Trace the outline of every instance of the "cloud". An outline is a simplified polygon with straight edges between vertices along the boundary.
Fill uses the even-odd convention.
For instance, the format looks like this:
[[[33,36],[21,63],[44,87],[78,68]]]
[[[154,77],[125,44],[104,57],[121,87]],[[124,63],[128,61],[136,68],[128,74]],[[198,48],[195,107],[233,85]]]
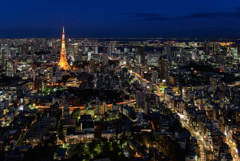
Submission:
[[[186,15],[188,16],[183,16],[184,19],[197,18],[213,18],[217,17],[218,14],[216,13],[193,13],[195,14]]]
[[[240,12],[240,7],[236,7],[235,10],[238,12]]]
[[[212,12],[206,13],[203,12],[199,13],[195,13],[181,17],[185,19],[200,18],[214,18],[218,17],[223,18],[240,18],[240,7],[236,7],[238,8],[235,8],[235,12],[214,12],[210,13]]]
[[[202,12],[190,14],[185,16],[179,17],[177,18],[188,19],[196,19],[200,18],[205,19],[218,18],[216,17],[223,18],[240,18],[240,7],[235,7],[237,8],[234,8],[233,12]],[[158,13],[150,12],[146,13],[142,12],[138,12],[134,13],[120,13],[120,15],[128,16],[128,18],[132,18],[127,20],[129,21],[165,21],[173,19],[175,19],[178,17],[171,17]]]

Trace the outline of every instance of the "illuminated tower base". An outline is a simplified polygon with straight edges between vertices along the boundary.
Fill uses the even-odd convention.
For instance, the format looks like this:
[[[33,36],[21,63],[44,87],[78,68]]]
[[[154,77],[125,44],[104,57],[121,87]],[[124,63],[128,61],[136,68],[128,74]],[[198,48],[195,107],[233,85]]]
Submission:
[[[61,69],[68,70],[70,70],[70,67],[67,61],[66,56],[66,55],[61,53],[61,55],[58,65]]]

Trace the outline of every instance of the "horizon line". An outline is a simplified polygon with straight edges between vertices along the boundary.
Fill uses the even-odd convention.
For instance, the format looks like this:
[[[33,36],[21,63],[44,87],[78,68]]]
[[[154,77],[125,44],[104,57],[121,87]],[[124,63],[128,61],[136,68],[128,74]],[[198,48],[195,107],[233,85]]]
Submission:
[[[211,37],[213,38],[208,37],[210,38],[204,37],[206,38],[194,37],[190,38],[192,37],[70,37],[65,39],[145,39],[152,40],[150,39],[156,40],[173,39],[181,40],[182,39],[190,39],[190,40],[194,39],[198,39],[205,40],[203,39],[210,40],[216,40],[214,39],[221,40],[238,40],[239,42],[240,38],[222,38],[218,37],[220,38],[215,37],[217,38]],[[5,39],[10,39],[8,40],[15,39],[62,39],[59,37],[60,38],[54,37],[24,37],[2,38],[0,36],[0,40]]]

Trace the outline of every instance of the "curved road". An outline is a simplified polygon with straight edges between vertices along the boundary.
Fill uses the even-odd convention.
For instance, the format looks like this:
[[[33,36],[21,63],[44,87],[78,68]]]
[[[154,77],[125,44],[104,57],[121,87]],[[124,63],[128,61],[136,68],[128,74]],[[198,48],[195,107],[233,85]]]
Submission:
[[[198,134],[200,133],[197,133],[195,129],[194,129],[190,126],[182,119],[180,120],[182,121],[180,121],[184,127],[188,130],[190,131],[188,132],[192,133],[190,134],[196,138],[199,144],[200,148],[199,151],[200,149],[200,155],[201,161],[206,161],[207,152],[209,149],[202,137]]]

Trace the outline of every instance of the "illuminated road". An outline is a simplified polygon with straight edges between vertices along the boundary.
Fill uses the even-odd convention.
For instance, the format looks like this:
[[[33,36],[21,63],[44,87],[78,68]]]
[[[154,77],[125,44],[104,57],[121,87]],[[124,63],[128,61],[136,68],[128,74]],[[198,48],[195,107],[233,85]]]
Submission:
[[[212,159],[212,158],[211,154],[210,156],[205,153],[208,151],[210,151],[209,146],[207,146],[205,141],[202,136],[200,136],[198,132],[186,123],[183,119],[183,115],[182,115],[178,113],[181,119],[180,121],[184,127],[190,131],[191,135],[195,137],[197,140],[200,146],[199,151],[200,149],[200,155],[201,161],[204,161]],[[234,161],[238,161],[239,160],[236,148],[236,144],[234,143],[229,142],[228,138],[226,142],[231,149],[231,154],[233,158]],[[146,82],[146,83],[150,83],[149,81],[143,78],[142,77],[139,73],[133,72],[131,72],[139,78]],[[155,92],[156,95],[161,96],[165,93],[161,92],[163,93],[160,93],[160,89],[157,84],[154,84],[157,89],[157,92]],[[240,84],[240,83],[234,83],[227,86],[239,86]],[[175,87],[174,90],[176,90],[179,88]],[[113,59],[109,57],[110,60],[114,60]]]
[[[234,86],[239,86],[240,84],[240,83],[235,83],[227,85],[231,87]]]
[[[234,161],[239,161],[240,157],[239,159],[238,154],[236,143],[234,143],[227,138],[225,143],[229,146],[230,150],[233,160]],[[223,131],[222,131],[223,133],[225,132]]]
[[[239,161],[240,159],[238,156],[238,153],[236,143],[231,142],[233,141],[229,141],[229,139],[228,139],[227,138],[225,143],[229,146],[230,150],[233,160],[234,161]],[[238,83],[229,84],[228,86],[232,87],[235,86],[239,86],[240,84],[240,82]],[[221,130],[223,134],[225,132]]]
[[[190,131],[191,135],[195,137],[197,140],[200,146],[199,151],[200,149],[200,155],[201,161],[206,161],[206,152],[209,151],[209,146],[207,146],[205,141],[203,139],[199,134],[200,133],[197,133],[195,129],[194,129],[186,123],[183,119],[183,115],[179,114],[179,115],[181,119],[180,121],[183,126]],[[133,72],[136,76],[145,81],[147,82],[145,83],[149,83],[149,81],[145,79],[142,78],[140,74]],[[157,88],[158,91],[155,94],[159,96],[163,95],[163,93],[160,93],[160,88],[155,84],[154,84]],[[176,90],[179,88],[175,87],[174,90]]]
[[[180,114],[179,113],[180,119],[181,117],[180,121],[183,126],[190,132],[192,136],[194,136],[197,140],[200,147],[199,149],[200,153],[200,157],[201,161],[205,161],[210,158],[205,156],[207,156],[207,151],[209,151],[209,146],[207,146],[205,140],[199,134],[199,133],[185,122],[182,115]],[[157,90],[158,91],[154,93],[159,96],[163,96],[164,92],[161,92],[161,91],[158,85],[153,83]],[[140,79],[146,82],[146,83],[150,83],[151,82],[147,80],[142,77],[139,73],[133,72],[132,73]],[[136,101],[136,99],[135,99],[123,102],[120,102],[116,104],[118,105],[127,104],[131,103],[135,103]],[[86,107],[84,106],[78,106],[74,107],[69,107],[70,110],[75,110],[73,109],[80,108],[81,110],[85,110]],[[42,106],[37,106],[40,108],[48,108],[50,107]],[[107,107],[111,108],[113,104],[108,104]],[[177,90],[179,88],[175,87],[174,86],[173,90]],[[113,60],[110,56],[109,58],[108,56],[109,60]],[[64,108],[62,107],[61,107],[59,108]]]
[[[206,161],[206,153],[209,149],[209,148],[206,144],[202,137],[200,136],[198,132],[196,132],[196,129],[194,129],[186,123],[183,119],[182,115],[181,114],[177,114],[180,116],[182,125],[190,132],[192,136],[194,136],[197,140],[200,147],[199,149],[200,151],[200,155],[201,161]]]
[[[118,105],[122,105],[126,104],[135,103],[136,101],[136,99],[133,99],[128,101],[116,103]],[[72,112],[74,109],[79,109],[80,107],[81,110],[85,110],[86,106],[69,106],[69,108]],[[46,106],[34,105],[40,109],[50,108],[50,106]],[[107,107],[112,108],[113,104],[108,104]],[[62,105],[61,107],[58,108],[63,109]]]
[[[116,61],[123,61],[119,59],[113,59],[110,57],[108,57],[109,60]]]
[[[156,88],[157,88],[157,92],[153,93],[159,96],[163,96],[164,92],[165,91],[161,92],[159,86],[158,85],[153,83]],[[147,80],[142,77],[139,73],[133,72],[132,73],[134,74],[139,78],[146,82],[146,83],[150,83],[151,82]],[[173,90],[178,90],[178,87],[174,87]]]
[[[230,142],[227,138],[226,140],[226,144],[230,147],[231,151],[230,149],[231,153],[232,156],[233,160],[234,161],[239,161],[239,157],[238,156],[236,148],[237,150],[236,145],[237,144]]]
[[[206,151],[210,150],[209,149],[209,148],[206,144],[202,137],[197,133],[195,129],[192,128],[192,127],[185,123],[184,119],[183,121],[183,117],[180,113],[179,115],[181,119],[181,121],[180,121],[184,127],[190,131],[191,135],[195,137],[197,140],[200,146],[200,155],[201,161],[206,161]],[[154,84],[156,86],[157,90],[157,92],[155,94],[159,96],[161,96],[165,93],[160,93],[160,87],[159,89],[158,85]],[[137,73],[133,72],[137,77],[145,81],[147,82],[145,83],[149,83],[149,81],[141,77],[141,75]],[[172,89],[176,90],[179,88],[176,87]]]
[[[150,83],[151,82],[141,77],[141,75],[135,72],[132,73],[134,74],[139,78],[146,82],[146,83]],[[165,93],[160,93],[160,89],[157,84],[154,84],[157,89],[157,92],[155,92],[156,95],[161,96]]]
[[[113,60],[109,55],[108,58],[109,60]]]
[[[236,144],[231,142],[227,139],[226,140],[226,144],[230,147],[231,151],[230,149],[231,153],[232,157],[233,157],[233,161],[239,161],[240,159],[238,156],[238,152],[237,149]],[[232,87],[235,86],[240,86],[240,82],[238,83],[229,84],[228,86]],[[223,130],[222,132],[224,133]]]

